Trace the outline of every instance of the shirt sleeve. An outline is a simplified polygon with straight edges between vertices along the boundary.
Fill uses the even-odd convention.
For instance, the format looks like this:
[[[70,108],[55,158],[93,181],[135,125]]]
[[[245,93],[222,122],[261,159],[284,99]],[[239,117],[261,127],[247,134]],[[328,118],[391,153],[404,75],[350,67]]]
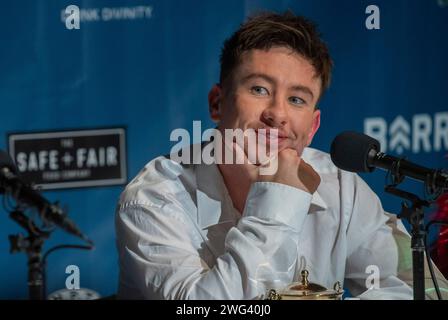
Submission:
[[[380,201],[375,194],[359,176],[353,174],[354,184],[354,200],[350,219],[347,230],[348,247],[345,277],[345,286],[349,289],[350,293],[360,299],[412,299],[413,295],[411,287],[400,276],[400,267],[406,262],[402,247],[394,236],[392,228],[387,223],[389,218],[382,208]]]
[[[281,287],[291,282],[294,274],[297,257],[297,239],[309,208],[312,196],[307,192],[282,184],[266,182],[256,182],[251,187],[243,214],[236,226],[231,228],[225,238],[225,251],[212,266],[201,258],[200,249],[195,245],[200,234],[193,220],[184,218],[191,215],[192,207],[187,207],[169,195],[163,195],[162,200],[154,204],[127,203],[119,206],[116,217],[117,241],[120,263],[120,273],[126,275],[125,285],[139,291],[144,298],[155,299],[255,299],[265,294],[267,289]]]

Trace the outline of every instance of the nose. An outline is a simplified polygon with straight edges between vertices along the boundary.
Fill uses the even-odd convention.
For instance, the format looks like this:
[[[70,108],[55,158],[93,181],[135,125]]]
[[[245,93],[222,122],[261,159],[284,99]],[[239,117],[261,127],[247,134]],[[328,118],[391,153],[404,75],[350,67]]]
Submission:
[[[271,127],[278,128],[284,127],[287,123],[287,110],[285,104],[279,101],[272,101],[272,102],[262,113],[262,121]]]

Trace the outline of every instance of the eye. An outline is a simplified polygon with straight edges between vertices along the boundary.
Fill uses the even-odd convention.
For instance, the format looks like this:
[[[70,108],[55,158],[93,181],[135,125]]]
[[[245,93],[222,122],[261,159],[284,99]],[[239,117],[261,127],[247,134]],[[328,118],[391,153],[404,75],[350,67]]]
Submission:
[[[292,96],[294,97],[288,97],[289,102],[295,105],[301,105],[306,104],[306,101],[301,98],[297,97]]]
[[[269,92],[266,88],[259,86],[253,86],[250,90],[253,94],[262,96],[270,94],[269,93]]]

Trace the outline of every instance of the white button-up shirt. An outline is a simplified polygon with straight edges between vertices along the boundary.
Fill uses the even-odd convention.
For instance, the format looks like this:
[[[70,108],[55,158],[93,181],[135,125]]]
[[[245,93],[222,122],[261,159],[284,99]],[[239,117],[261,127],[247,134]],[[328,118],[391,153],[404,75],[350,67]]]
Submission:
[[[302,157],[320,174],[321,182],[316,192],[312,194],[284,184],[264,182],[257,182],[252,185],[242,215],[235,209],[217,165],[202,164],[182,165],[165,157],[158,157],[147,164],[122,193],[116,215],[117,244],[119,253],[120,270],[119,297],[133,299],[251,299],[263,297],[270,288],[281,289],[300,278],[300,272],[304,269],[309,270],[309,280],[331,289],[337,280],[354,295],[362,299],[412,299],[412,290],[406,283],[410,283],[409,272],[411,267],[409,238],[402,224],[384,212],[379,199],[358,175],[340,170],[334,166],[328,154],[306,147]]]

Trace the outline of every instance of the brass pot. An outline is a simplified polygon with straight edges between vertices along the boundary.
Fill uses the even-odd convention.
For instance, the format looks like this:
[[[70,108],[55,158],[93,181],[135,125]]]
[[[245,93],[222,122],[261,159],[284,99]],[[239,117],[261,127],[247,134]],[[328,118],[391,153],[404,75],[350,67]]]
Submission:
[[[342,296],[344,292],[339,282],[335,283],[332,290],[324,287],[318,284],[310,283],[308,279],[309,272],[307,270],[303,270],[301,273],[302,278],[300,282],[295,282],[287,286],[285,289],[277,291],[273,289],[270,290],[267,297],[268,300],[342,300]]]

